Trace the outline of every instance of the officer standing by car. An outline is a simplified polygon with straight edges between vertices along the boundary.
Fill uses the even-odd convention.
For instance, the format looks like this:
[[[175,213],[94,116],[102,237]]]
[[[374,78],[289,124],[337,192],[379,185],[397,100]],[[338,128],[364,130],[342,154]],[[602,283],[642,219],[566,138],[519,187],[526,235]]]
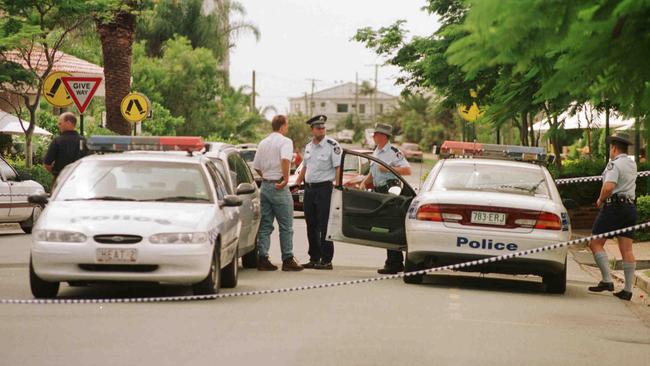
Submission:
[[[627,156],[628,147],[631,143],[628,137],[621,133],[617,135],[607,137],[610,147],[609,153],[610,159],[603,173],[603,183],[600,194],[595,205],[601,209],[594,223],[592,231],[594,235],[612,231],[635,225],[637,220],[637,213],[635,203],[635,196],[637,169],[636,163]],[[625,288],[613,295],[628,302],[632,296],[632,289],[635,277],[635,259],[632,248],[634,232],[627,232],[616,236],[623,261],[623,268],[625,280]],[[591,292],[614,291],[614,285],[609,270],[609,262],[604,246],[607,238],[591,240],[590,246],[597,264],[601,272],[602,279],[597,286],[588,287]]]
[[[342,150],[337,141],[326,136],[325,123],[328,118],[324,115],[318,115],[305,122],[311,126],[312,140],[306,145],[304,155],[304,165],[295,183],[299,185],[304,181],[305,191],[304,196],[304,210],[309,246],[308,254],[310,258],[308,263],[303,264],[304,268],[327,270],[333,269],[332,262],[334,251],[333,243],[325,239],[326,237],[333,183],[340,176],[340,166]]]
[[[53,176],[53,185],[60,172],[69,164],[81,158],[85,155],[85,150],[82,146],[82,137],[76,130],[76,125],[77,119],[73,112],[65,112],[60,115],[58,121],[58,127],[60,131],[60,135],[54,138],[50,144],[43,160],[44,166]]]
[[[410,165],[398,148],[392,145],[389,140],[392,135],[392,126],[386,124],[378,123],[375,127],[373,138],[375,146],[372,156],[391,166],[395,171],[401,175],[411,175],[411,170]],[[373,183],[375,192],[382,193],[387,193],[390,187],[399,185],[400,182],[395,175],[379,164],[372,162],[370,168],[370,172],[361,184],[361,189],[364,189],[371,182]],[[395,274],[404,270],[404,257],[402,251],[387,250],[387,259],[383,268],[376,271],[380,274]]]

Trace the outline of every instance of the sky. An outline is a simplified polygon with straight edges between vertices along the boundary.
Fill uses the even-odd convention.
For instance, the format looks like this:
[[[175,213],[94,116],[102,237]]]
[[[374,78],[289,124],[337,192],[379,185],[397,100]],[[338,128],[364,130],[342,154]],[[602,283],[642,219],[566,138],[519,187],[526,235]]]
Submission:
[[[401,87],[394,85],[394,81],[399,74],[399,69],[383,65],[385,61],[359,43],[350,40],[359,28],[369,26],[375,29],[393,24],[397,20],[406,20],[405,29],[409,29],[409,36],[419,35],[424,36],[432,34],[439,26],[435,17],[420,9],[426,4],[426,0],[236,0],[246,8],[245,20],[255,24],[262,33],[258,42],[252,34],[242,34],[236,41],[236,46],[231,51],[231,82],[233,86],[252,86],[252,71],[256,70],[257,107],[274,106],[279,113],[288,113],[289,105],[288,98],[300,96],[311,91],[312,79],[316,79],[315,86],[316,91],[331,87],[344,82],[354,82],[357,71],[360,82],[366,80],[374,82],[374,64],[380,64],[378,82],[379,90],[395,95],[400,93]]]

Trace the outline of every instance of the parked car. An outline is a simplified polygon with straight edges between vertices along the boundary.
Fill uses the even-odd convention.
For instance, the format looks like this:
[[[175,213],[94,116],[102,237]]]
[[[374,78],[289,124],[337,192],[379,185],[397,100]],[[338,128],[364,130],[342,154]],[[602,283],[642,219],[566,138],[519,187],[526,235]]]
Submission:
[[[339,143],[352,143],[353,141],[354,135],[354,131],[349,129],[345,129],[340,131],[339,131],[336,136],[336,140],[337,139]]]
[[[362,142],[362,146],[367,149],[374,149],[375,145],[373,137],[374,133],[374,129],[370,128],[364,130],[364,139]]]
[[[251,172],[258,187],[261,187],[262,178],[255,170],[253,167],[253,163],[257,150],[257,145],[250,143],[243,144],[239,144],[234,147],[239,151],[241,156],[246,163],[249,167]]]
[[[422,162],[423,160],[423,153],[420,149],[419,145],[415,143],[409,143],[408,142],[400,144],[400,149],[403,154],[407,160],[411,161]]]
[[[242,225],[240,210],[244,197],[255,193],[256,189],[252,183],[241,185],[231,194],[227,175],[222,174],[210,158],[199,152],[205,145],[199,137],[138,137],[137,151],[86,156],[64,169],[50,198],[44,194],[29,196],[29,202],[36,204],[47,204],[33,230],[29,269],[30,285],[33,295],[38,298],[56,297],[61,281],[73,285],[109,281],[190,284],[195,294],[214,294],[221,288],[237,286],[239,242]],[[134,146],[132,136],[93,136],[87,141],[90,149],[105,151],[124,150]]]
[[[360,183],[364,180],[369,171],[370,161],[362,155],[355,155],[344,159],[342,185],[349,188],[357,188]],[[303,167],[302,163],[296,170],[295,174],[291,175],[289,181],[289,185],[292,195],[294,210],[299,211],[303,211],[304,191],[304,185],[298,185],[295,183]],[[360,154],[371,154],[372,150],[357,149],[359,150],[350,150]],[[367,187],[372,189],[372,183]],[[344,152],[349,150],[344,149]]]
[[[23,231],[28,234],[32,232],[33,227],[41,212],[41,207],[28,202],[28,196],[36,194],[45,194],[44,186],[35,181],[28,175],[20,175],[5,159],[0,157],[0,223],[18,223]]]
[[[260,199],[260,193],[255,181],[251,170],[241,155],[240,151],[232,145],[224,143],[214,142],[207,143],[210,148],[205,154],[213,163],[228,183],[227,190],[229,194],[236,194],[242,187],[247,188],[250,184],[254,189],[250,194],[237,194],[242,200],[242,204],[239,209],[239,213],[242,225],[239,239],[238,252],[238,256],[242,258],[242,266],[245,268],[257,268],[257,258],[258,260],[256,239],[261,218]]]
[[[568,214],[551,175],[543,165],[546,155],[543,149],[534,147],[508,146],[448,141],[441,148],[444,158],[433,167],[418,195],[402,177],[398,177],[400,185],[391,188],[387,194],[346,189],[336,183],[332,196],[328,230],[328,240],[396,250],[406,250],[405,273],[424,269],[492,257],[566,241],[572,236]],[[564,293],[566,289],[567,259],[567,248],[563,247],[517,258],[468,267],[460,270],[487,273],[524,274],[540,275],[549,293]],[[424,274],[403,277],[406,283],[420,283]],[[390,169],[387,165],[373,158],[374,162]],[[353,158],[351,153],[345,155],[344,159]]]

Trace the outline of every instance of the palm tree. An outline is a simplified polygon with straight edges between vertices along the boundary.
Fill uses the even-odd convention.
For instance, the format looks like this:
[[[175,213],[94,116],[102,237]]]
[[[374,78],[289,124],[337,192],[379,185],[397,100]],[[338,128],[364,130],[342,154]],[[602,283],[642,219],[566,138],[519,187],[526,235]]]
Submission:
[[[121,101],[130,91],[132,54],[132,47],[134,39],[136,19],[134,12],[137,0],[126,1],[126,7],[122,7],[115,11],[108,19],[100,18],[96,19],[97,30],[102,44],[106,97],[106,116],[107,128],[120,134],[130,134],[131,126],[123,117],[120,110]]]

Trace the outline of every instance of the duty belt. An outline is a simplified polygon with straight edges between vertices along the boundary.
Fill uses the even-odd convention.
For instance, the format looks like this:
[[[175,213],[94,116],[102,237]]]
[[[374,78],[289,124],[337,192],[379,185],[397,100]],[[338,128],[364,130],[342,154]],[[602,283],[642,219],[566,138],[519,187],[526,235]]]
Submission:
[[[306,188],[316,188],[329,186],[333,185],[331,181],[322,181],[324,182],[309,183],[305,182],[304,184]]]
[[[607,198],[606,197],[605,203],[609,205],[610,204],[634,204],[636,203],[634,198],[632,198],[625,196],[620,196],[615,194],[611,196]]]
[[[283,178],[278,178],[280,179],[262,179],[263,182],[272,183],[279,183],[283,181]]]

